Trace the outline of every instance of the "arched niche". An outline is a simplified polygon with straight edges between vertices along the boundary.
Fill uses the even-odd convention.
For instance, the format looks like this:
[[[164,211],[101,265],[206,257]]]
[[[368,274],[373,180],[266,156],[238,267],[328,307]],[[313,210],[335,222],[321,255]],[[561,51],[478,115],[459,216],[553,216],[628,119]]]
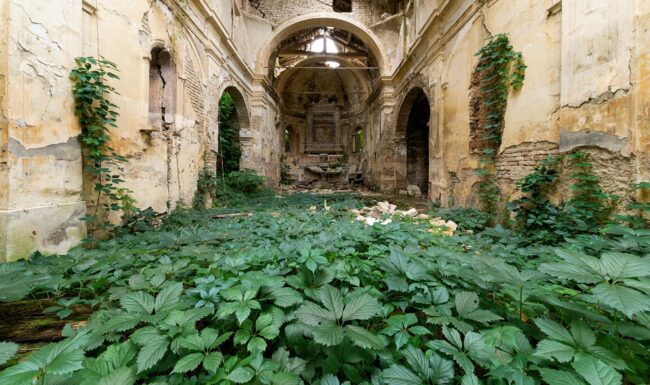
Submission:
[[[176,82],[177,76],[176,67],[170,52],[162,46],[157,45],[152,48],[150,55],[149,68],[149,83],[148,98],[149,96],[148,111],[149,121],[153,128],[157,130],[168,129],[174,125],[176,110]]]

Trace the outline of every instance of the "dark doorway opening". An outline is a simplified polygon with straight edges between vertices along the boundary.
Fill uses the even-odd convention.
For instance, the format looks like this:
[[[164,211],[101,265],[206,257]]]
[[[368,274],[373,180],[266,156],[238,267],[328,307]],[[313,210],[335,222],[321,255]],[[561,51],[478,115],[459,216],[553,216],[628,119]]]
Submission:
[[[409,113],[406,134],[407,160],[407,180],[409,185],[414,185],[418,186],[423,194],[427,195],[429,187],[429,130],[431,115],[430,105],[427,96],[420,88],[411,92],[415,92],[413,104]]]
[[[220,172],[225,174],[240,170],[240,166],[242,151],[240,139],[240,126],[238,112],[232,95],[226,90],[222,96],[219,103],[219,154],[217,168]]]

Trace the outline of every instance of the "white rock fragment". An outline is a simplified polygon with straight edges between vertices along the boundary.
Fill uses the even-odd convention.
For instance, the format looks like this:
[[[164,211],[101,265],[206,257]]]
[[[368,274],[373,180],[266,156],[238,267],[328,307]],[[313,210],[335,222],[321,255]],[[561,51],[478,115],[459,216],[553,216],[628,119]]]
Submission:
[[[405,216],[409,217],[414,218],[417,216],[418,216],[418,211],[414,208],[409,209],[409,210],[402,213]]]
[[[446,221],[441,218],[435,218],[430,221],[430,223],[432,226],[431,233],[441,234],[447,236],[453,236],[458,228],[458,226],[455,222],[451,221]]]
[[[390,202],[378,202],[376,207],[378,208],[380,212],[387,214],[395,214],[395,209],[396,211],[397,206],[389,203]]]
[[[365,220],[365,223],[370,226],[373,226],[376,222],[377,224],[377,219],[371,217],[367,217]]]

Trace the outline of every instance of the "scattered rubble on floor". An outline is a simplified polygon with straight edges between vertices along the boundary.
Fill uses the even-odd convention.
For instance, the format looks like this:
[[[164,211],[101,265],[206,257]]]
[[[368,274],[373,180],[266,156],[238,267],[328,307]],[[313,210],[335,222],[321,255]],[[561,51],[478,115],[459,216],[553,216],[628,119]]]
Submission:
[[[350,211],[356,215],[356,221],[363,222],[368,226],[372,226],[376,224],[387,225],[393,222],[393,217],[398,216],[428,222],[431,226],[431,232],[447,236],[453,236],[459,226],[454,221],[446,221],[441,218],[433,218],[429,215],[424,213],[419,213],[417,209],[413,208],[406,210],[398,210],[396,205],[386,202],[378,202],[375,206],[369,207],[365,207],[359,210],[355,209]]]

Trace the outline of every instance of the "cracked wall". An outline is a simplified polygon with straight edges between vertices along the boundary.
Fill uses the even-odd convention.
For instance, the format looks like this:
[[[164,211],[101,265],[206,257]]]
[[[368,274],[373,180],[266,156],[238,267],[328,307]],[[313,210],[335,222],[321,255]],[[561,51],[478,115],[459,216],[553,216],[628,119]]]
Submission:
[[[544,0],[529,2],[511,0],[440,2],[423,18],[421,9],[407,10],[400,27],[397,51],[404,57],[393,77],[391,99],[399,106],[400,98],[410,91],[410,78],[424,76],[435,95],[430,146],[430,198],[444,205],[478,205],[475,174],[480,156],[480,133],[476,129],[483,113],[472,78],[477,59],[474,55],[492,34],[507,33],[515,50],[521,51],[528,66],[524,88],[509,95],[502,143],[497,164],[499,184],[506,198],[513,194],[515,181],[532,171],[537,161],[549,155],[580,149],[591,149],[598,155],[594,171],[603,178],[608,191],[627,196],[630,187],[612,174],[621,167],[628,183],[648,179],[649,76],[648,29],[649,6],[643,2],[597,1],[578,0],[574,1]],[[379,150],[384,162],[371,162],[382,189],[395,192],[400,189],[393,176],[396,165],[403,161],[398,150],[403,147],[401,142],[379,122],[372,121],[374,141],[388,140],[389,144]],[[608,183],[613,178],[619,182]]]
[[[56,4],[39,1],[2,0],[0,8],[0,28],[3,42],[0,51],[0,84],[1,104],[0,127],[0,261],[11,260],[17,257],[28,255],[39,249],[45,253],[63,252],[80,240],[84,233],[84,225],[80,219],[86,210],[81,197],[82,188],[80,147],[76,137],[79,133],[73,113],[73,104],[68,74],[71,64],[79,53],[76,42],[80,42],[81,16],[81,2],[76,0],[64,0]]]
[[[198,176],[213,145],[210,138],[218,131],[218,119],[210,118],[210,108],[219,102],[209,100],[222,93],[225,82],[238,89],[248,100],[252,95],[251,53],[247,48],[246,17],[236,3],[220,2],[212,8],[205,7],[205,3],[155,0],[138,0],[127,3],[96,0],[62,0],[66,3],[57,2],[0,0],[0,124],[0,261],[26,257],[38,250],[46,254],[64,252],[85,237],[85,227],[80,218],[95,205],[92,181],[84,180],[78,124],[74,115],[69,72],[78,56],[103,56],[115,62],[120,70],[120,79],[111,81],[120,94],[111,99],[119,108],[118,128],[111,130],[111,147],[129,160],[124,169],[124,186],[132,191],[139,207],[163,212],[191,204]],[[247,166],[269,175],[279,174],[279,153],[266,150],[275,139],[275,106],[262,92],[256,112],[264,118],[247,132],[251,149]],[[173,66],[159,70],[160,92],[150,97],[152,51],[156,48],[168,52]],[[158,99],[157,111],[152,114],[151,107]],[[222,79],[217,84],[208,79]]]

